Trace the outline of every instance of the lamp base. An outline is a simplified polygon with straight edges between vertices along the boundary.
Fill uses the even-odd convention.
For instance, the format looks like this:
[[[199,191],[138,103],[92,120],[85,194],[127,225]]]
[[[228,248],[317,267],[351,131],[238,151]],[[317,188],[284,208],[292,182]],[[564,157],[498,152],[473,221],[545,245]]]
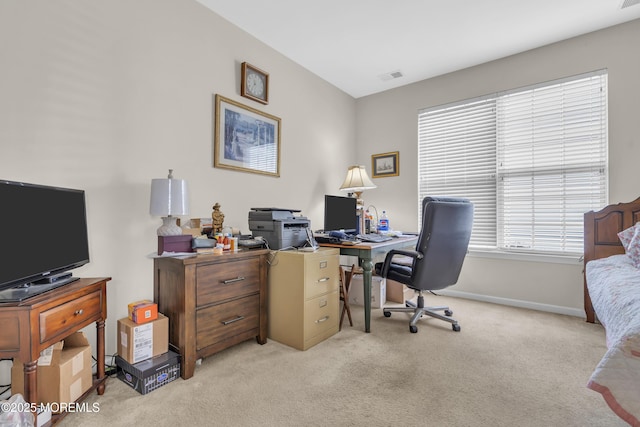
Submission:
[[[182,234],[182,230],[176,223],[177,217],[167,216],[169,217],[162,217],[163,223],[164,224],[157,229],[157,236],[173,236]]]

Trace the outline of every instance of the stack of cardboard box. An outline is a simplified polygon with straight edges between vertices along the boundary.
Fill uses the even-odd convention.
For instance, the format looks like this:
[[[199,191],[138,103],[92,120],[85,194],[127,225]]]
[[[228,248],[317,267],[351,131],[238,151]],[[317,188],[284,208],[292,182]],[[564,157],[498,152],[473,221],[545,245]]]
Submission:
[[[92,365],[92,357],[91,346],[83,332],[76,332],[59,342],[42,351],[37,364],[37,391],[38,403],[48,404],[52,411],[59,412],[65,408],[65,404],[74,402],[84,394],[93,384]],[[11,373],[12,377],[11,389],[13,394],[24,394],[24,366],[20,360],[14,359]],[[39,424],[43,419],[39,413],[38,418]]]
[[[156,304],[149,300],[144,300],[129,304],[129,317],[118,320],[118,354],[115,359],[118,367],[118,378],[142,394],[146,394],[178,378],[180,374],[180,355],[168,350],[168,339],[169,319],[158,312]]]

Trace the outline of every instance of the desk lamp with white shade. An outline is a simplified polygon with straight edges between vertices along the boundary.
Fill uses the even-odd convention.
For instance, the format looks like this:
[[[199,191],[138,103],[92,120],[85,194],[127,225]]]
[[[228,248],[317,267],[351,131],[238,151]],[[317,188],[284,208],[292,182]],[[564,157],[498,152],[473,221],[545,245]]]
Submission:
[[[354,193],[357,200],[356,205],[358,220],[358,233],[364,233],[364,203],[361,197],[363,190],[372,189],[377,187],[371,180],[368,175],[364,166],[359,165],[349,167],[347,175],[340,189],[340,190],[349,192],[350,193]]]

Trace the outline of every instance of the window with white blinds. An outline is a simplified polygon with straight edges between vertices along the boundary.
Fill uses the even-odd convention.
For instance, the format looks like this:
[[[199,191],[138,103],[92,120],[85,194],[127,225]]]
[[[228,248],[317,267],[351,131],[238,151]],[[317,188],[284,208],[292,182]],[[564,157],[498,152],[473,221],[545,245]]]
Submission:
[[[480,249],[566,254],[581,253],[583,248],[583,213],[607,205],[607,75],[605,70],[588,74],[421,111],[418,118],[419,151],[419,200],[428,195],[469,197],[475,206],[474,225],[470,247]]]

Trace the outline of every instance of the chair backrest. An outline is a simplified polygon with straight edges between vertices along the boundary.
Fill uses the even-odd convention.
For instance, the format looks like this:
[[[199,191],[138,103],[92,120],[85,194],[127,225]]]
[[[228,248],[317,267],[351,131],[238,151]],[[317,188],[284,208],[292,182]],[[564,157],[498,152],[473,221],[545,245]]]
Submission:
[[[423,254],[423,258],[414,262],[412,273],[412,288],[426,290],[437,290],[453,285],[457,282],[468,248],[473,222],[473,205],[468,199],[444,197],[424,197],[423,202],[423,216],[422,227],[416,248],[417,251]]]

